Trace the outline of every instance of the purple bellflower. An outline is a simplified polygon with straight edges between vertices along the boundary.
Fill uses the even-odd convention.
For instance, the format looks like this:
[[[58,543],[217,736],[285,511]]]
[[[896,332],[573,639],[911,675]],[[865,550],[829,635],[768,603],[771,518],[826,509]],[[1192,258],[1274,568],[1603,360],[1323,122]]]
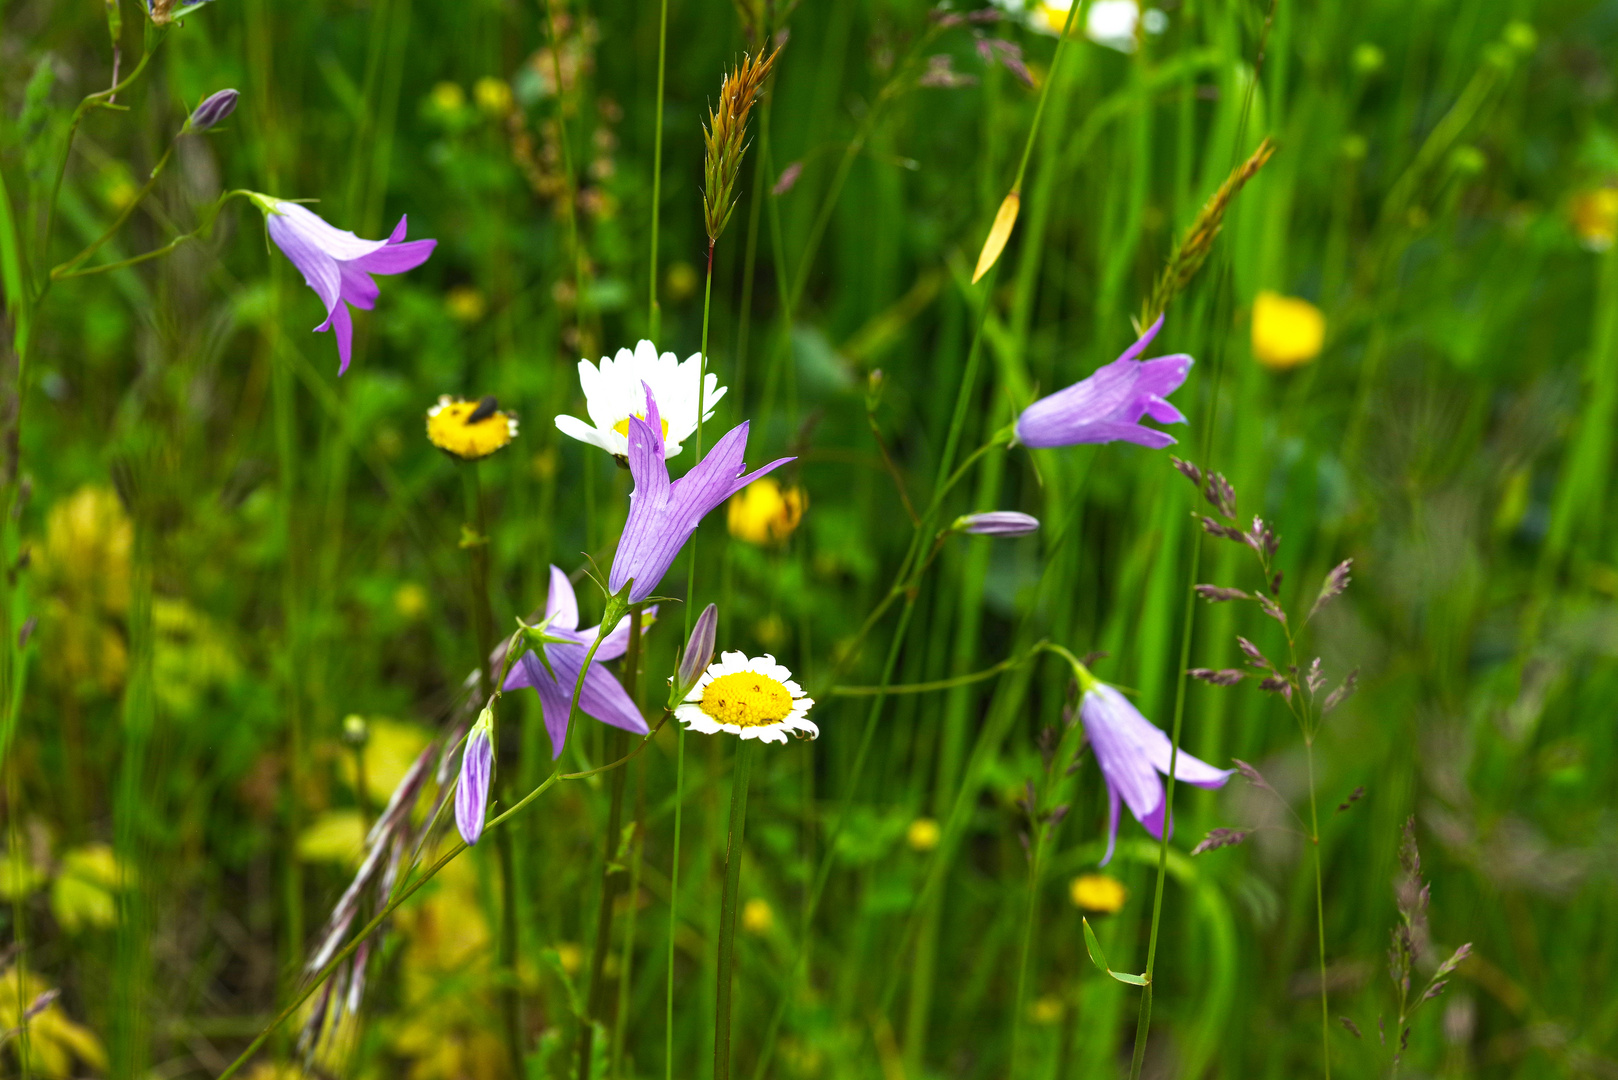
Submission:
[[[1151,835],[1162,839],[1166,802],[1164,787],[1159,775],[1169,775],[1172,745],[1168,736],[1143,716],[1117,689],[1095,680],[1085,687],[1079,713],[1107,787],[1110,808],[1108,847],[1100,865],[1105,866],[1113,855],[1118,830],[1120,798]],[[1218,769],[1189,754],[1182,748],[1175,763],[1176,779],[1205,788],[1218,788],[1226,782],[1234,770]]]
[[[1161,423],[1186,423],[1186,417],[1165,398],[1183,383],[1194,360],[1187,354],[1178,354],[1142,361],[1137,359],[1164,325],[1162,315],[1116,360],[1100,368],[1081,381],[1033,403],[1021,413],[1015,425],[1016,441],[1034,449],[1123,440],[1156,449],[1175,444],[1174,437],[1139,423],[1143,415]]]
[[[542,647],[551,670],[532,652],[524,653],[508,674],[503,690],[532,687],[539,695],[554,758],[561,755],[565,742],[573,691],[590,646],[595,642],[599,627],[578,630],[579,614],[574,590],[566,574],[552,564],[546,610],[546,633],[569,640],[565,643],[546,643]],[[620,657],[627,651],[631,622],[624,620],[602,641],[585,676],[579,700],[580,711],[610,725],[637,734],[647,734],[648,726],[624,688],[601,663]],[[655,606],[647,614],[655,616]]]
[[[403,216],[387,240],[363,240],[351,232],[337,229],[300,204],[256,195],[253,200],[265,211],[269,236],[294,265],[325,305],[328,318],[314,330],[335,332],[340,358],[339,376],[346,372],[351,358],[352,324],[349,305],[365,310],[373,309],[379,290],[371,275],[404,273],[424,263],[436,247],[436,239],[405,241],[407,219]]]
[[[628,516],[611,567],[608,588],[615,595],[632,580],[629,603],[638,603],[652,594],[703,517],[758,478],[791,461],[791,457],[778,459],[750,474],[742,474],[749,425],[746,421],[727,432],[704,458],[679,480],[671,482],[665,465],[663,430],[655,398],[649,386],[643,382],[646,395],[646,418],[629,417],[628,460],[634,483]]]
[[[468,735],[463,751],[460,775],[455,794],[455,812],[458,831],[469,846],[476,844],[484,828],[489,789],[493,772],[492,711],[485,706]]]
[[[995,511],[960,516],[953,524],[953,530],[971,534],[995,536],[1022,536],[1038,530],[1039,524],[1037,519],[1025,513],[1006,511]]]

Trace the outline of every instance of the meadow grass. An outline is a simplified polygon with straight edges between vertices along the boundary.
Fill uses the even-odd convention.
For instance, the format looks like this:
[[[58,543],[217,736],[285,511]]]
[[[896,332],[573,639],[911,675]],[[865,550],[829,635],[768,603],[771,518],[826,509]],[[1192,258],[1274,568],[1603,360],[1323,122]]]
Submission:
[[[1094,40],[1120,0],[1089,0],[1055,62],[1065,9],[1023,13],[885,0],[543,0],[536,4],[217,0],[162,26],[134,3],[105,6],[19,0],[0,11],[0,761],[4,785],[0,1057],[9,1076],[246,1076],[911,1078],[1598,1076],[1618,1074],[1613,799],[1618,583],[1610,493],[1618,394],[1618,142],[1612,118],[1618,23],[1610,3],[1180,0],[1141,21],[1131,42]],[[790,454],[766,528],[720,505],[666,576],[642,646],[614,665],[654,732],[644,740],[577,715],[555,762],[535,694],[499,698],[491,840],[462,851],[444,806],[493,642],[544,611],[551,563],[572,577],[586,624],[624,611],[601,592],[629,509],[630,472],[552,424],[584,412],[577,367],[649,336],[682,358],[698,352],[728,391],[670,469],[676,478],[745,419],[750,468]],[[1112,361],[1166,307],[1152,354],[1190,353],[1173,453],[1229,480],[1236,514],[1176,472],[1167,452],[1119,442],[1028,450],[1001,437],[1027,405]],[[716,602],[719,649],[774,654],[812,696],[819,739],[760,746],[682,730],[662,706],[693,619]],[[243,192],[300,200],[342,230],[438,239],[425,266],[383,278],[342,377],[318,304]],[[1169,785],[1175,835],[1160,845],[1125,810],[1107,866],[1108,791],[1081,719],[1089,677],[1115,685],[1187,755],[1251,772],[1216,790]],[[474,465],[451,460],[424,437],[423,415],[441,394],[494,397],[522,420],[513,444]],[[782,48],[737,141],[734,188],[716,196],[702,131],[740,59]],[[400,872],[364,894],[317,982],[306,969],[380,819],[399,836]],[[1276,295],[1306,300],[1325,321],[1321,345],[1288,359],[1254,322]],[[1005,509],[1038,517],[1033,536],[934,535],[961,514]],[[1276,149],[1207,231],[1197,215],[1267,137]],[[198,101],[225,86],[242,91],[235,114],[207,133],[175,136]],[[1246,531],[1258,514],[1281,541],[1264,562],[1200,522]],[[418,805],[389,820],[388,801],[414,760],[427,761]],[[1019,198],[999,259],[975,265],[1009,191]],[[313,1007],[353,989],[356,1010],[300,1039]],[[1353,584],[1307,621],[1323,578],[1348,559]],[[1271,596],[1286,625],[1253,599],[1204,603],[1197,583]],[[1246,671],[1235,687],[1187,678],[1186,668]],[[1324,696],[1354,670],[1358,689],[1323,716]],[[1277,664],[1267,691],[1238,636]],[[1214,828],[1243,840],[1189,853]]]

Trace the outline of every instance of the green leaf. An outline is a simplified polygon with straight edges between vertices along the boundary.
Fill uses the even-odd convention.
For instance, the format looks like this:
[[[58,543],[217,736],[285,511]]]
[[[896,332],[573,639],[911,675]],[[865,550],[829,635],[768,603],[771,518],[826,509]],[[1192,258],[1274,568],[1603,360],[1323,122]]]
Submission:
[[[1098,941],[1086,918],[1081,918],[1088,954],[1098,970],[1120,982],[1137,986],[1147,986],[1149,981],[1145,976],[1113,971],[1108,964]]]
[[[1106,974],[1112,973],[1096,937],[1086,918],[1081,918],[1088,954],[1098,970]]]

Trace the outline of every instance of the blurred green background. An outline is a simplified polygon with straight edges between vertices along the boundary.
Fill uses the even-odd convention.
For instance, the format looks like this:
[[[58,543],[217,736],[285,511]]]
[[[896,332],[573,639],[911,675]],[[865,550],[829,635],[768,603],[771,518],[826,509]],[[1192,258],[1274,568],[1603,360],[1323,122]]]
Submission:
[[[26,971],[6,952],[0,1029],[47,986],[63,993],[30,1027],[32,1075],[216,1076],[273,1014],[357,861],[362,831],[420,748],[444,729],[477,654],[466,596],[461,477],[424,436],[423,413],[440,394],[494,395],[523,419],[516,443],[485,462],[496,626],[543,605],[548,566],[606,565],[627,507],[628,472],[555,431],[552,416],[583,409],[575,366],[646,337],[659,8],[648,0],[213,2],[170,29],[141,82],[81,125],[38,276],[96,238],[130,201],[196,101],[226,85],[243,93],[229,122],[188,139],[101,259],[130,258],[192,228],[203,205],[232,187],[303,199],[338,228],[439,239],[425,267],[383,281],[342,380],[319,306],[242,201],[229,203],[210,234],[155,262],[55,285],[39,307],[23,400],[13,629],[30,624],[7,742],[6,926],[26,930]],[[1206,197],[1266,134],[1280,150],[1237,200],[1206,269],[1172,307],[1158,349],[1194,354],[1178,451],[1230,476],[1242,510],[1276,524],[1289,597],[1350,556],[1356,580],[1312,635],[1332,678],[1358,667],[1362,690],[1330,719],[1319,745],[1328,971],[1334,1026],[1334,1074],[1385,1075],[1376,1019],[1395,1007],[1385,965],[1400,828],[1416,815],[1437,951],[1473,941],[1476,955],[1414,1024],[1404,1076],[1618,1077],[1617,561],[1609,479],[1618,409],[1618,140],[1613,112],[1618,3],[1553,0],[1177,0],[1120,37],[1079,38],[1059,69],[990,306],[964,447],[984,441],[1023,405],[1116,357],[1163,261]],[[752,420],[749,463],[798,454],[780,480],[807,496],[802,522],[771,541],[716,512],[699,535],[698,600],[721,603],[720,647],[771,652],[817,687],[885,590],[910,534],[864,408],[871,372],[884,373],[875,419],[912,501],[929,496],[980,305],[968,271],[1016,168],[1037,100],[991,40],[1014,44],[1042,87],[1056,42],[1045,9],[950,27],[910,0],[806,0],[765,20],[791,33],[754,124],[738,208],[714,261],[710,366],[729,388],[714,427]],[[1104,845],[1105,791],[1087,759],[1031,906],[1017,797],[1040,770],[1039,731],[1062,720],[1069,673],[1049,658],[977,683],[889,700],[861,776],[852,775],[869,699],[823,696],[817,741],[762,752],[754,775],[737,976],[737,1074],[801,1077],[1007,1077],[1022,927],[1038,912],[1016,1077],[1123,1076],[1138,993],[1099,974],[1084,956],[1079,898],[1117,970],[1143,966],[1157,845],[1126,815],[1112,875],[1126,898],[1074,888]],[[988,454],[945,510],[1024,509],[1045,523],[1037,537],[949,543],[905,628],[895,681],[921,683],[986,668],[1044,636],[1085,655],[1165,728],[1173,715],[1198,503],[1162,453],[1121,445]],[[1147,1075],[1293,1078],[1321,1071],[1312,878],[1303,842],[1282,830],[1191,859],[1182,854],[1211,826],[1285,825],[1276,803],[1238,780],[1221,792],[1180,789]],[[361,1020],[313,1063],[280,1038],[253,1065],[255,1080],[322,1074],[441,1080],[505,1076],[494,990],[497,863],[483,844],[405,906],[373,963]],[[514,824],[524,1039],[531,1077],[571,1075],[576,999],[595,925],[608,790],[601,778],[551,792]],[[36,239],[73,105],[112,80],[103,5],[11,0],[0,9],[0,164],[19,236]],[[727,0],[670,2],[657,344],[686,357],[699,347],[704,262],[700,121],[750,37]],[[614,930],[603,1076],[662,1076],[675,734],[669,726],[631,766],[630,798],[644,824]],[[675,1075],[708,1076],[729,746],[687,735],[674,1040]],[[1304,799],[1302,742],[1279,702],[1250,685],[1188,690],[1184,746],[1211,762],[1252,761],[1294,806]],[[1273,648],[1277,629],[1254,610],[1196,605],[1191,664],[1236,666],[1236,633]],[[1254,326],[1267,292],[1304,300],[1324,318],[1324,345],[1284,364]],[[550,768],[535,698],[508,703],[501,763],[530,788]],[[649,638],[648,698],[659,701],[685,616],[672,604]],[[1206,541],[1198,580],[1256,586],[1239,549]],[[819,912],[803,919],[814,870],[844,799],[851,807]],[[889,614],[841,681],[874,684],[898,621]],[[569,767],[606,761],[602,726],[584,722]],[[140,55],[144,12],[123,3],[122,71]],[[969,811],[963,842],[938,846],[936,827],[958,803]],[[367,722],[363,751],[341,739],[351,713]],[[602,601],[577,574],[588,626]]]

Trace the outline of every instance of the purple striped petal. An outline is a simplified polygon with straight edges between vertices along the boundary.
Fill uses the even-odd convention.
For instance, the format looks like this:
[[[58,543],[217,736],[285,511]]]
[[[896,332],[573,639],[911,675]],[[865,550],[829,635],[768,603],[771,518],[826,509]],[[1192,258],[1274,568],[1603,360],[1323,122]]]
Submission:
[[[575,592],[567,575],[552,563],[550,567],[550,579],[545,614],[553,628],[570,631],[578,629],[579,615]]]
[[[1127,441],[1154,448],[1170,445],[1176,440],[1166,434],[1138,424],[1144,415],[1162,423],[1184,423],[1186,417],[1165,398],[1183,383],[1194,361],[1183,353],[1141,362],[1137,360],[1163,324],[1161,316],[1120,358],[1096,370],[1089,377],[1032,404],[1017,418],[1016,440],[1035,449],[1087,443]]]
[[[488,726],[481,716],[469,735],[463,751],[461,773],[455,796],[455,808],[457,827],[462,837],[468,845],[475,845],[483,832],[493,761],[493,751]]]

